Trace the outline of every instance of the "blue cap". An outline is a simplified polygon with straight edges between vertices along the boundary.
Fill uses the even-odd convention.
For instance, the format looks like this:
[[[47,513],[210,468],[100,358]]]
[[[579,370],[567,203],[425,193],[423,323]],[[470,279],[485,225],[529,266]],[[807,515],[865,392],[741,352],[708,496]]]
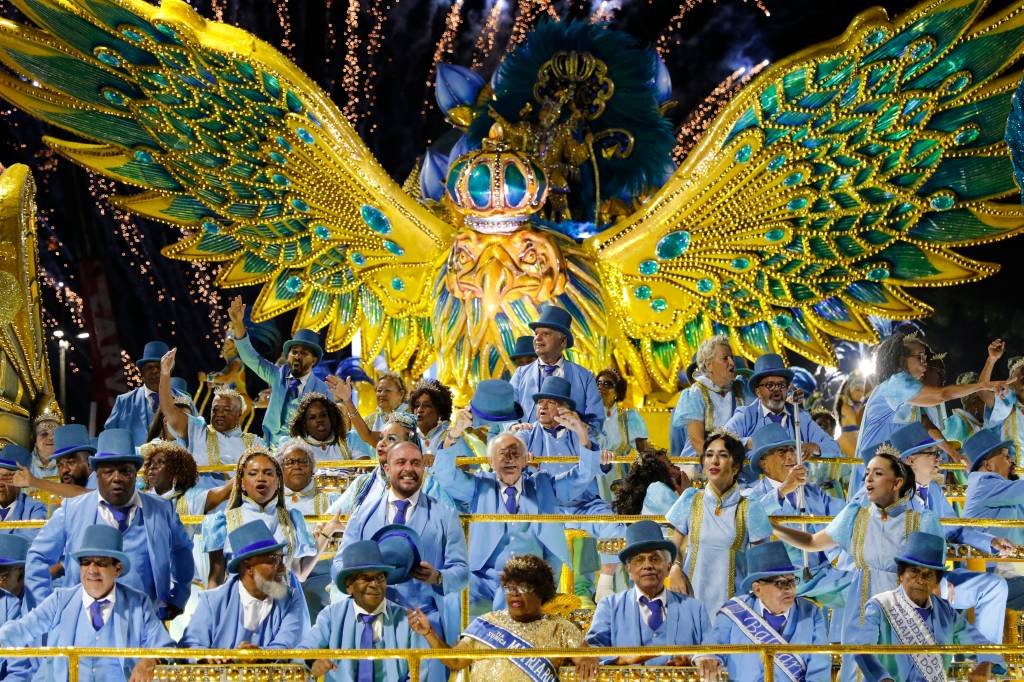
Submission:
[[[747,574],[740,586],[740,592],[745,593],[750,592],[754,582],[772,577],[796,574],[797,568],[793,565],[782,541],[772,541],[749,548],[746,552]]]
[[[778,376],[784,378],[789,384],[793,379],[793,371],[786,367],[784,360],[780,355],[771,353],[760,356],[756,359],[753,372],[748,380],[748,385],[752,391],[755,389],[762,378],[769,376]]]
[[[320,342],[320,337],[318,333],[309,329],[299,329],[294,333],[292,338],[283,345],[283,351],[286,355],[294,345],[302,345],[311,349],[317,357],[318,361],[322,358],[324,352]]]
[[[515,341],[513,352],[509,356],[512,360],[525,357],[535,357],[536,353],[534,348],[532,336],[520,336]]]
[[[383,572],[389,576],[395,571],[395,567],[385,563],[378,544],[373,541],[365,540],[352,543],[344,548],[341,552],[342,569],[338,573],[335,579],[336,586],[343,592],[347,592],[345,580],[351,574],[362,572]]]
[[[928,432],[920,421],[907,424],[891,434],[890,439],[892,446],[900,452],[901,459],[905,459],[924,450],[937,447],[939,443]]]
[[[113,558],[121,563],[122,568],[121,575],[127,574],[131,567],[129,558],[123,551],[123,540],[122,533],[116,528],[103,524],[88,526],[84,531],[79,548],[70,554],[76,561],[84,557],[92,557],[96,556]]]
[[[910,534],[896,553],[895,561],[920,566],[937,570],[940,574],[945,572],[946,550],[945,538],[932,534],[918,531]]]
[[[571,385],[565,378],[549,376],[544,378],[539,392],[533,394],[532,398],[535,402],[542,398],[548,398],[567,404],[570,410],[576,411],[576,404],[571,395]]]
[[[377,543],[384,564],[393,567],[393,571],[389,573],[387,583],[393,585],[406,582],[412,578],[412,574],[419,566],[421,559],[421,541],[417,531],[407,526],[399,524],[390,524],[381,528],[372,536],[371,540]]]
[[[143,457],[137,454],[133,444],[131,432],[127,429],[112,428],[103,430],[99,435],[95,455],[89,458],[90,467],[95,471],[102,464],[129,462],[135,464],[137,468],[141,468],[144,462]]]
[[[970,472],[977,471],[986,458],[1002,448],[1009,448],[1012,456],[1015,456],[1015,447],[1012,440],[1002,438],[999,427],[979,431],[965,441],[962,448],[962,452],[970,461]]]
[[[170,384],[173,394],[192,396],[189,392],[186,379],[179,377],[172,377],[170,380]]]
[[[0,535],[0,566],[23,566],[25,563],[29,544],[28,540],[19,535],[5,533]]]
[[[14,471],[18,471],[19,466],[29,467],[31,462],[31,453],[20,445],[13,443],[9,443],[0,450],[0,469],[4,469]]]
[[[653,521],[643,520],[630,524],[626,529],[626,545],[619,553],[620,562],[626,563],[634,554],[662,549],[668,551],[674,561],[677,552],[675,544],[665,538],[660,526]]]
[[[483,423],[496,423],[518,421],[523,417],[524,411],[520,404],[515,400],[515,390],[510,382],[500,379],[492,379],[479,382],[470,401],[470,409],[474,417],[474,426],[479,426]]]
[[[237,573],[241,562],[250,557],[283,551],[288,543],[278,542],[263,520],[256,519],[238,527],[229,534],[229,540],[232,550],[232,556],[227,566],[227,570],[231,573]]]
[[[137,359],[135,364],[140,368],[144,365],[153,362],[159,363],[163,357],[168,353],[169,348],[165,342],[161,341],[151,341],[146,343],[141,357]]]
[[[752,434],[752,452],[750,458],[750,466],[757,473],[764,473],[760,466],[760,460],[774,449],[785,447],[795,447],[795,437],[790,431],[775,423],[770,423],[759,428]]]
[[[81,424],[67,424],[54,429],[54,452],[50,459],[57,459],[64,456],[72,455],[78,452],[86,452],[90,454],[95,454],[96,450],[85,426]]]
[[[572,319],[570,313],[566,310],[557,306],[551,305],[544,305],[541,309],[538,319],[528,325],[531,329],[535,330],[540,327],[553,329],[562,333],[567,336],[566,347],[571,348],[574,344],[574,339],[571,329],[571,325]]]

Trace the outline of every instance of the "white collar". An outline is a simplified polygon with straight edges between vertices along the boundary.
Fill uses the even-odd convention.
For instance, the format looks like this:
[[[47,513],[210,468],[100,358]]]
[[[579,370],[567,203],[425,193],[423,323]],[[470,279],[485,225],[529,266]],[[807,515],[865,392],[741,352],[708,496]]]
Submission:
[[[717,385],[707,376],[701,374],[696,377],[696,380],[708,388],[713,392],[721,396],[729,395],[732,387],[731,385],[722,387]]]
[[[660,600],[662,604],[667,606],[667,599],[666,590],[662,588],[661,592],[653,598],[646,597],[646,595],[638,588],[634,587],[635,593],[635,598],[637,603],[642,605],[639,598],[643,597],[648,598],[651,602]]]
[[[417,507],[421,492],[421,488],[408,497],[409,498],[403,498],[410,503],[410,505],[407,511],[407,516],[414,509]],[[396,500],[403,499],[396,496],[393,490],[389,486],[387,495],[389,505],[393,504]]]
[[[758,400],[758,404],[761,408],[762,416],[767,419],[769,414],[775,414],[767,406],[764,402]],[[783,415],[783,421],[789,420],[790,415],[784,404],[781,414]]]
[[[304,488],[298,491],[294,491],[285,487],[285,494],[289,496],[292,495],[298,495],[304,498],[312,498],[318,493],[315,475]]]
[[[763,618],[763,613],[767,610],[774,616],[782,615],[787,622],[793,609],[792,605],[784,614],[775,614],[769,610],[767,608],[759,598],[755,598],[755,612],[758,616]]]
[[[304,436],[303,439],[306,443],[320,448],[325,449],[337,443],[338,439],[332,433],[330,438],[322,441],[308,435]]]
[[[141,500],[137,489],[133,494],[132,498],[128,502],[123,508],[130,509],[133,507],[141,507]],[[104,498],[97,490],[97,497],[99,502],[105,502],[110,505],[115,506]]]
[[[385,597],[372,613],[360,607],[353,598],[353,606],[354,610],[357,615],[371,615],[375,617],[386,612],[388,600]]]
[[[116,582],[115,584],[108,593],[99,599],[106,599],[108,603],[103,608],[113,608],[113,606],[116,602]],[[82,587],[82,599],[83,607],[87,610],[96,599],[91,596],[85,591],[84,587]]]
[[[771,478],[764,474],[763,479],[769,483],[774,490],[778,491],[782,484],[782,481],[777,481]]]
[[[277,509],[278,495],[276,494],[262,507],[248,496],[243,494],[241,507],[247,508],[251,510],[266,514],[275,514]]]
[[[524,478],[522,474],[521,474],[518,480],[511,486],[515,489],[517,500],[522,495],[523,489],[523,482]],[[510,485],[498,479],[496,479],[499,485],[500,490],[503,496],[505,491]]]
[[[558,361],[550,365],[556,368],[564,368],[565,359],[564,356],[561,356]],[[549,365],[545,362],[539,357],[537,359],[538,367],[542,369],[544,367]]]
[[[932,600],[929,595],[928,603],[925,607],[920,606],[909,597],[901,584],[897,589],[897,590],[901,591],[906,598],[908,603],[915,609],[921,609],[931,611],[932,607]]]
[[[145,395],[148,401],[150,395],[154,395],[154,394],[158,395],[157,391],[150,390],[148,387],[143,384],[142,387],[144,391]]]
[[[240,579],[239,579],[237,584],[243,610],[250,608],[262,607],[273,601],[269,596],[262,599],[257,598],[250,594]]]

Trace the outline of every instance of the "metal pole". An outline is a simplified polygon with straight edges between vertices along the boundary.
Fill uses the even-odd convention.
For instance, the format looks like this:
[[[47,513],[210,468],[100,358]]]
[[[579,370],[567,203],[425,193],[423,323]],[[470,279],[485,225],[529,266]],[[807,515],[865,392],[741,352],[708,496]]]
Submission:
[[[463,590],[461,597],[461,629],[464,630],[468,627],[470,618],[470,589],[468,584]],[[469,557],[470,529],[470,519],[464,516],[460,517],[461,523],[465,537],[466,556]]]
[[[420,672],[421,658],[417,655],[413,655],[408,658],[409,672],[409,678],[410,682],[418,682],[420,678]]]
[[[762,658],[764,673],[763,682],[774,682],[774,658],[773,653],[769,650],[762,650]]]

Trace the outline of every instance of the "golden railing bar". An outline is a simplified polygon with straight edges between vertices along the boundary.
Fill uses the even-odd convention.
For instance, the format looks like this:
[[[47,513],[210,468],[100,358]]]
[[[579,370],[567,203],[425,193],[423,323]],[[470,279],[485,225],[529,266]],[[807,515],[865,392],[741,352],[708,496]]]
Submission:
[[[68,660],[68,682],[78,682],[79,678],[79,656],[76,652],[72,651],[67,654]]]
[[[462,591],[461,598],[461,629],[464,630],[468,627],[470,612],[470,591],[469,582]],[[470,537],[469,530],[470,520],[464,516],[460,518],[465,540],[467,562],[470,555],[469,550]],[[415,679],[410,676],[410,680]],[[472,573],[472,568],[469,572]]]
[[[774,672],[774,652],[769,650],[762,651],[762,661],[764,674],[763,681],[766,682],[774,682],[775,677]]]

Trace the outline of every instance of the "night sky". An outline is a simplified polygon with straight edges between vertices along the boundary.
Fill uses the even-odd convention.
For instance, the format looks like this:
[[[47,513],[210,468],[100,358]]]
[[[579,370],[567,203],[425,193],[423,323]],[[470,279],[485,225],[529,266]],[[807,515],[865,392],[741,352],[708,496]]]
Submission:
[[[214,341],[221,337],[226,297],[209,288],[210,271],[159,256],[159,248],[176,240],[172,230],[137,219],[117,221],[109,208],[94,199],[112,187],[46,151],[38,141],[45,128],[3,105],[0,163],[27,162],[39,183],[41,263],[49,275],[44,281],[44,306],[49,327],[94,332],[87,321],[78,320],[67,301],[90,287],[83,272],[103,272],[110,292],[120,345],[134,358],[148,339],[160,337],[179,347],[179,372],[195,388],[195,372],[219,368]],[[245,28],[285,51],[345,109],[359,117],[356,128],[392,176],[402,182],[427,144],[449,129],[437,110],[428,81],[451,3],[416,0],[365,1],[360,4],[357,34],[345,29],[350,2],[305,0],[197,0],[191,3],[204,17],[222,16],[224,21]],[[612,23],[652,45],[662,42],[678,105],[672,115],[677,126],[728,74],[766,59],[773,61],[842,32],[857,13],[878,2],[763,0],[768,16],[754,3],[731,0],[696,5],[670,30],[681,3],[635,0],[604,4],[617,7]],[[1024,353],[1024,314],[1017,302],[1016,263],[1024,252],[1024,238],[968,250],[973,258],[1004,263],[1003,272],[983,282],[952,289],[913,290],[938,312],[925,326],[932,345],[951,354],[947,362],[951,374],[981,364],[989,337],[1000,335],[1010,339],[1009,355]],[[513,29],[518,3],[507,1],[493,32],[481,30],[497,15],[491,1],[464,0],[458,32],[444,61],[478,67],[489,78]],[[91,393],[90,348],[85,343],[71,351],[70,414],[79,421],[86,420]],[[553,2],[561,16],[583,17],[601,2]],[[341,73],[353,44],[359,73],[346,86]],[[7,0],[0,0],[0,15],[21,20]],[[914,3],[882,2],[893,16]],[[282,336],[290,330],[291,316],[275,321]],[[257,289],[241,290],[247,301],[254,300]]]

